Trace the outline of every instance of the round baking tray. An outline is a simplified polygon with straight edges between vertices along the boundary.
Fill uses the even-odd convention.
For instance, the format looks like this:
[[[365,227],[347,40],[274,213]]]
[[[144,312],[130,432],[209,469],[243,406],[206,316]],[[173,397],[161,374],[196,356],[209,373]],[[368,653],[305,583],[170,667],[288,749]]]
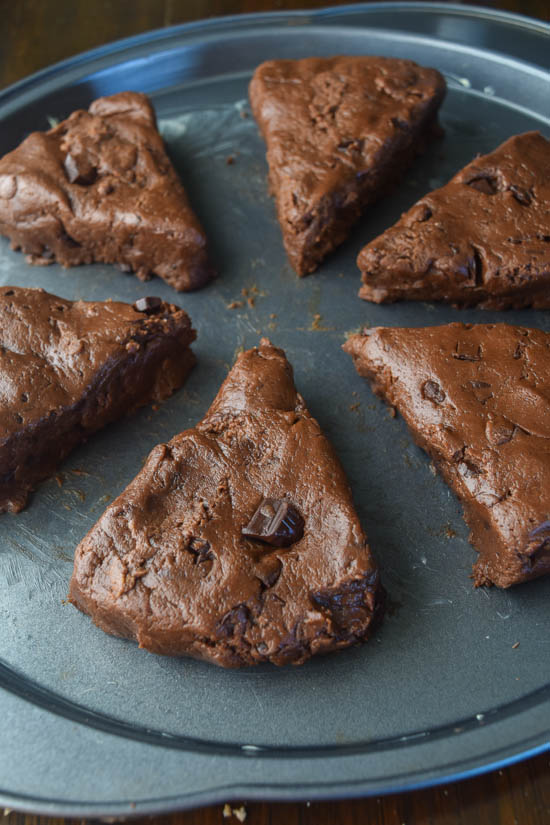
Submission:
[[[422,325],[458,320],[502,320],[550,329],[547,313],[525,311],[502,314],[417,303],[379,307],[359,301],[355,253],[426,191],[441,184],[478,152],[489,151],[509,135],[535,128],[550,136],[550,28],[527,18],[470,7],[424,3],[377,3],[319,11],[241,16],[176,27],[121,41],[63,62],[0,93],[0,153],[10,150],[30,131],[44,128],[101,95],[132,88],[151,94],[168,149],[208,233],[221,277],[203,291],[178,297],[160,280],[146,285],[107,266],[34,268],[0,239],[0,284],[38,285],[68,298],[133,300],[150,293],[178,301],[188,310],[199,333],[195,348],[199,361],[185,388],[156,411],[148,409],[102,433],[72,455],[62,468],[63,484],[45,482],[24,513],[0,521],[0,713],[0,805],[43,813],[93,817],[154,813],[236,798],[289,800],[385,793],[460,778],[523,758],[549,746],[550,579],[504,591],[473,590],[468,574],[474,556],[457,503],[411,440],[402,422],[391,418],[339,348],[347,333],[365,324]],[[201,419],[240,347],[254,346],[263,333],[285,349],[295,368],[296,384],[340,454],[391,599],[385,625],[367,645],[296,668],[261,667],[228,672],[194,661],[161,659],[104,634],[65,602],[74,548],[110,500],[134,477],[150,447]],[[442,70],[450,88],[440,115],[447,136],[414,165],[398,190],[368,213],[347,242],[310,277],[298,280],[287,264],[266,182],[265,151],[245,100],[251,71],[264,59],[337,53],[399,55]],[[238,298],[244,306],[227,309]]]

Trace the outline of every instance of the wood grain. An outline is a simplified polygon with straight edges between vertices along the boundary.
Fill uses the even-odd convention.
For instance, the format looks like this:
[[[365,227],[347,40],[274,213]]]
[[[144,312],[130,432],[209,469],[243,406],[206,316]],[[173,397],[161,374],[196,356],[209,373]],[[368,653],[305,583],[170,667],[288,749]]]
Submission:
[[[550,821],[550,755],[546,754],[509,768],[462,782],[414,792],[366,799],[316,803],[305,802],[292,804],[231,802],[227,808],[246,813],[245,825],[548,825]],[[224,817],[224,805],[217,805],[197,810],[178,813],[167,816],[131,820],[136,825],[149,825],[152,821],[158,825],[239,825],[240,820],[232,813]],[[0,818],[0,825],[79,825],[83,820],[61,820],[12,813]]]
[[[359,800],[289,804],[232,802],[225,817],[223,804],[159,818],[133,820],[140,825],[153,821],[165,825],[234,825],[240,821],[232,812],[244,804],[247,825],[478,825],[550,825],[550,754],[544,754],[511,767],[459,783],[397,795]],[[144,0],[4,0],[0,6],[0,88],[67,57],[113,40],[157,28],[213,16],[278,9],[316,8],[327,4],[315,0]],[[522,13],[550,21],[550,0],[502,0],[495,3],[478,4]],[[0,815],[0,825],[69,825],[83,820],[64,820],[6,812]],[[331,0],[331,5],[343,5],[342,0]]]
[[[5,0],[0,5],[0,88],[42,68],[72,55],[119,38],[166,26],[209,17],[245,12],[292,9],[318,8],[324,5],[345,5],[344,0],[274,0],[167,0],[75,0],[19,0],[12,2]],[[477,4],[518,12],[550,21],[550,0],[500,0],[496,3]]]

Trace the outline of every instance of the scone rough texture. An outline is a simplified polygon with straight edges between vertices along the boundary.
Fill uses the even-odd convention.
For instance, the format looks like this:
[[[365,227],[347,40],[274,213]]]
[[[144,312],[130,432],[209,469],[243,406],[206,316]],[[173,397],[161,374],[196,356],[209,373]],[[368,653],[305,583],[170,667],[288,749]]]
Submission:
[[[166,153],[151,103],[143,93],[123,92],[95,100],[87,111],[79,110],[47,132],[33,132],[15,149],[0,159],[0,233],[9,237],[13,248],[22,250],[31,264],[47,264],[56,261],[67,267],[95,262],[115,263],[124,271],[133,272],[143,281],[156,274],[178,291],[200,288],[212,277],[212,271],[207,256],[205,234],[189,203],[186,193]]]
[[[159,301],[153,315],[138,311],[131,305],[118,302],[73,302],[37,289],[3,286],[0,290],[0,412],[0,511],[19,511],[25,506],[29,492],[41,481],[51,475],[71,450],[103,426],[149,402],[163,400],[182,385],[195,360],[189,346],[196,336],[186,312],[174,305]]]
[[[480,556],[474,566],[475,585],[492,584],[504,588],[550,573],[550,428],[548,410],[550,395],[550,333],[504,324],[453,324],[423,328],[375,328],[350,337],[343,348],[352,356],[358,373],[369,379],[375,392],[398,410],[408,425],[416,442],[427,452],[464,507],[464,517],[471,530],[471,541]]]
[[[396,224],[370,243],[360,252],[357,262],[362,274],[360,297],[377,303],[401,300],[444,301],[463,307],[477,305],[483,308],[497,310],[528,307],[546,309],[550,307],[550,142],[537,132],[529,132],[509,139],[493,152],[477,158],[461,170],[443,187],[428,194],[415,204]]]
[[[108,633],[137,640],[140,646],[155,653],[191,656],[230,668],[262,662],[299,664],[314,654],[335,650],[367,638],[383,607],[379,574],[353,506],[349,485],[335,453],[294,387],[292,369],[282,352],[263,338],[260,347],[241,354],[201,423],[153,449],[142,471],[112,504],[77,548],[69,599]],[[304,520],[303,535],[286,547],[275,547],[242,534],[264,500],[286,501]]]
[[[270,189],[274,195],[285,247],[291,264],[300,276],[312,272],[330,251],[343,242],[362,211],[390,188],[429,139],[440,132],[437,122],[437,112],[445,93],[445,81],[437,70],[421,67],[411,61],[390,58],[342,56],[338,57],[267,61],[256,69],[249,90],[252,110],[266,142]]]

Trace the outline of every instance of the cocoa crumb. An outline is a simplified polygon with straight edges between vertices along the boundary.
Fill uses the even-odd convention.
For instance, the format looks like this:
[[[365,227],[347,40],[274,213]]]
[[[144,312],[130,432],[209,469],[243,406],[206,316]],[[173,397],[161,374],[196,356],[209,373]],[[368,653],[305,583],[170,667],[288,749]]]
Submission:
[[[322,322],[322,315],[319,313],[315,313],[313,316],[313,320],[309,327],[309,331],[321,331],[325,332],[334,329],[333,327],[324,325]]]
[[[227,309],[234,310],[232,309],[242,308],[243,306],[243,302],[238,300],[234,300],[227,304]]]
[[[235,156],[232,155],[228,155],[226,159],[226,164],[228,165],[232,165],[234,164],[236,159]]]

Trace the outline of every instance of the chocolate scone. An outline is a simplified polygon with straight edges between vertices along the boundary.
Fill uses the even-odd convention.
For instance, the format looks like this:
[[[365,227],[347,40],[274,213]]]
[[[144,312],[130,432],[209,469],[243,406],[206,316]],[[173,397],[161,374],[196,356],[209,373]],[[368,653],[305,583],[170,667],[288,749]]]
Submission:
[[[267,145],[270,189],[274,195],[285,248],[293,267],[300,276],[313,272],[325,256],[343,242],[362,211],[389,189],[424,147],[426,140],[441,132],[437,124],[437,112],[445,94],[445,81],[437,70],[421,67],[409,60],[378,57],[335,57],[269,61],[256,68],[249,90],[252,109]]]
[[[184,310],[155,298],[140,299],[135,305],[113,302],[71,302],[36,288],[0,287],[0,511],[19,512],[25,505],[30,491],[51,474],[72,449],[101,427],[147,403],[165,399],[183,383],[195,360],[189,346],[196,335]]]
[[[395,225],[364,247],[357,259],[363,282],[359,296],[377,303],[401,300],[446,301],[459,306],[479,305],[484,308],[497,310],[531,306],[542,309],[550,308],[550,142],[535,131],[510,138],[493,152],[477,158],[454,176],[449,183],[418,201]]]
[[[416,442],[427,452],[464,507],[464,517],[471,529],[470,540],[480,555],[474,567],[474,584],[506,587],[550,573],[550,424],[548,414],[550,399],[550,333],[502,324],[454,324],[425,328],[375,328],[350,337],[343,348],[353,357],[358,373],[371,381],[374,391],[397,409],[408,425]]]
[[[205,234],[190,206],[186,193],[167,155],[157,127],[153,108],[145,95],[132,91],[94,100],[88,111],[80,110],[47,132],[33,132],[17,148],[0,159],[0,233],[9,237],[13,248],[26,252],[29,263],[46,264],[57,261],[66,267],[95,262],[115,263],[124,271],[133,271],[142,281],[156,274],[178,291],[200,288],[211,278],[212,271],[207,258]]]
[[[153,449],[142,471],[110,506],[77,548],[69,599],[107,633],[138,640],[139,646],[155,653],[192,656],[229,668],[265,662],[300,664],[310,656],[342,648],[366,638],[383,608],[379,575],[352,502],[350,488],[335,453],[294,387],[292,368],[281,351],[262,338],[260,346],[241,354],[200,424]]]

